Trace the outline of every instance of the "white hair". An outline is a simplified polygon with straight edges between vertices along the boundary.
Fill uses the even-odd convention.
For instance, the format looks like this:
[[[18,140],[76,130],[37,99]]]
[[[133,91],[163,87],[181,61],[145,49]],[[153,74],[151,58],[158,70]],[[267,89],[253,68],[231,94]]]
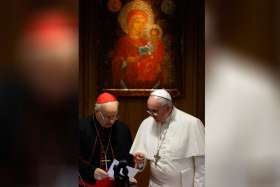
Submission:
[[[102,107],[102,106],[109,105],[113,104],[113,103],[117,104],[118,107],[119,103],[118,101],[111,101],[113,102],[101,103],[103,104],[96,103],[95,106],[95,111],[100,111]]]

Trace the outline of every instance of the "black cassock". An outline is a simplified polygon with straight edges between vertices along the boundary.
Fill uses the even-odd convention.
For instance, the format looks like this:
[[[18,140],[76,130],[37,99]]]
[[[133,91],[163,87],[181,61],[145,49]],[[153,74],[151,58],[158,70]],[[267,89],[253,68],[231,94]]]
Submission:
[[[130,149],[132,144],[132,139],[130,131],[126,124],[119,121],[116,121],[111,128],[103,128],[96,119],[95,117],[88,117],[80,120],[80,150],[79,167],[80,177],[86,182],[90,184],[95,184],[94,174],[95,168],[100,168],[106,170],[105,160],[104,155],[104,149],[107,157],[106,160],[111,160],[107,162],[108,170],[113,160],[113,159],[122,160],[127,160],[130,166],[132,165],[133,156],[129,154]]]

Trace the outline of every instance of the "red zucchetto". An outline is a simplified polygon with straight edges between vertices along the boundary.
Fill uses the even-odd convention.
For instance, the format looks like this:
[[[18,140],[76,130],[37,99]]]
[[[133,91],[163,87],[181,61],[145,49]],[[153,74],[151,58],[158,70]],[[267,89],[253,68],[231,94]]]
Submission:
[[[103,92],[105,93],[101,93],[97,98],[96,103],[98,104],[102,104],[104,103],[117,101],[116,97],[113,95],[107,92]]]

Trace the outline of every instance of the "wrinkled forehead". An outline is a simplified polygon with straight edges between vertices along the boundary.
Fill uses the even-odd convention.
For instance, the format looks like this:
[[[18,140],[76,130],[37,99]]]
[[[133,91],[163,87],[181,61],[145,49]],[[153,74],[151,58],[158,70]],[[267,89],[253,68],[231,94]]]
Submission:
[[[102,104],[101,106],[101,110],[106,113],[117,113],[118,111],[118,104],[120,104],[116,101],[112,102],[110,102]]]
[[[161,104],[158,98],[156,97],[158,96],[149,96],[147,103],[147,106],[148,108],[157,109],[161,107]]]

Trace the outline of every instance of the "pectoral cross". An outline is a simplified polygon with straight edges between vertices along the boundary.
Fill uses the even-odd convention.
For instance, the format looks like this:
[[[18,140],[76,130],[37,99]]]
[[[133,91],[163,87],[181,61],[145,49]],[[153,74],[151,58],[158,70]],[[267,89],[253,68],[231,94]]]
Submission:
[[[105,154],[105,159],[101,160],[101,163],[103,163],[104,161],[105,165],[106,171],[108,171],[108,167],[107,163],[111,161],[112,160],[107,159],[106,155]]]
[[[154,155],[155,160],[155,164],[157,167],[157,163],[161,157],[159,155],[159,150],[158,150],[156,155]]]

